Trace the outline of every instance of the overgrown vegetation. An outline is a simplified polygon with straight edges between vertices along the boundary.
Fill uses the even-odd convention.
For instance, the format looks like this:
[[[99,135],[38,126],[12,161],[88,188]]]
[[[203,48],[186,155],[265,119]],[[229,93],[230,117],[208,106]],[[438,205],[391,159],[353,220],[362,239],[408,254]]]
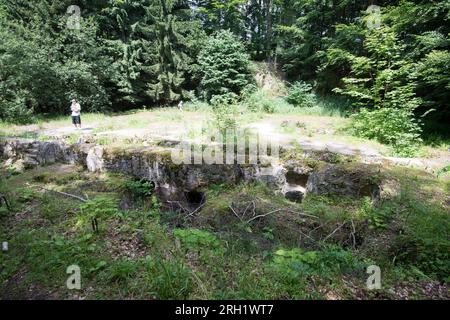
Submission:
[[[244,88],[250,84],[252,80],[250,70],[250,57],[245,51],[243,44],[229,31],[221,31],[208,39],[199,54],[199,65],[202,74],[201,91],[208,102],[212,99],[220,99],[221,101],[214,101],[213,105],[221,103],[230,103],[237,99]]]
[[[288,102],[295,106],[304,107],[310,107],[314,106],[315,102],[316,102],[314,93],[312,95],[312,86],[306,83],[302,82],[296,82],[289,87],[288,92],[286,99]]]
[[[145,182],[133,182],[119,175],[102,175],[72,174],[62,167],[54,166],[47,169],[40,169],[13,176],[3,176],[0,191],[11,201],[11,212],[2,209],[0,235],[9,242],[9,251],[1,253],[0,276],[2,298],[71,298],[73,293],[65,288],[66,268],[74,264],[81,266],[83,285],[77,295],[87,298],[230,299],[246,299],[327,298],[329,293],[341,298],[397,298],[396,288],[403,285],[403,278],[416,285],[409,297],[418,298],[431,295],[442,298],[438,293],[421,290],[422,284],[436,286],[436,280],[448,283],[449,261],[447,236],[450,229],[446,210],[440,201],[446,196],[441,181],[429,175],[406,169],[393,169],[384,173],[402,182],[402,193],[396,198],[373,206],[370,201],[338,197],[308,197],[303,204],[294,204],[275,194],[264,185],[256,184],[232,185],[214,185],[205,190],[208,200],[202,211],[191,217],[182,212],[169,212],[156,203],[149,207],[138,201],[132,210],[121,208],[118,199],[129,196],[123,186],[137,185],[137,195],[149,194]],[[373,263],[383,269],[383,289],[375,295],[365,288],[366,268]],[[41,187],[76,193],[81,187],[90,200],[84,202],[55,193],[46,192]],[[98,218],[99,232],[94,231],[87,222],[94,217]],[[269,215],[263,215],[274,208],[282,209]],[[59,203],[46,212],[47,205]],[[66,183],[54,184],[65,179]],[[255,215],[263,216],[252,220]],[[34,289],[28,290],[31,283]]]
[[[223,0],[214,2],[167,0],[149,1],[113,1],[97,3],[40,0],[33,2],[0,0],[0,20],[2,43],[0,47],[0,120],[16,123],[28,123],[44,116],[67,114],[69,101],[75,97],[81,102],[84,112],[119,111],[172,104],[182,100],[203,100],[210,102],[222,127],[236,127],[236,110],[248,105],[249,110],[271,113],[290,111],[289,104],[301,108],[312,108],[307,112],[316,114],[323,98],[333,93],[350,98],[354,107],[342,102],[337,108],[345,114],[356,113],[353,117],[355,135],[390,145],[397,156],[417,156],[423,138],[431,134],[445,136],[448,122],[449,76],[448,7],[446,1],[378,1],[375,6],[369,1],[317,1],[295,0],[284,2],[245,0],[233,1]],[[253,86],[251,60],[270,62],[269,67],[284,72],[283,77],[291,83],[283,104],[281,97],[261,95]],[[68,5],[78,5],[82,10],[81,19],[67,13]]]
[[[450,246],[448,163],[450,108],[449,2],[444,0],[385,0],[375,1],[331,0],[141,0],[88,1],[84,0],[0,0],[0,138],[11,136],[49,141],[56,138],[77,148],[84,141],[102,146],[165,147],[180,139],[200,141],[205,133],[229,130],[245,132],[246,138],[255,133],[276,137],[283,144],[283,160],[294,162],[302,158],[307,169],[317,170],[323,161],[304,157],[310,150],[336,148],[353,157],[323,154],[333,166],[359,160],[381,160],[385,166],[371,179],[386,178],[399,184],[399,193],[383,199],[308,195],[299,203],[292,202],[260,183],[215,184],[196,191],[202,199],[185,207],[161,202],[153,181],[110,174],[88,174],[74,166],[53,165],[26,171],[24,163],[37,157],[34,153],[0,165],[0,241],[8,240],[9,250],[0,252],[0,298],[59,298],[240,299],[405,298],[448,298]],[[64,129],[71,99],[77,99],[82,105],[83,119],[94,128],[66,133]],[[82,268],[83,288],[75,294],[65,289],[66,267],[76,264]],[[366,267],[375,264],[383,269],[383,288],[375,293],[365,289]],[[386,156],[409,157],[408,163],[433,164],[427,171],[389,167]],[[299,142],[312,147],[303,151]]]

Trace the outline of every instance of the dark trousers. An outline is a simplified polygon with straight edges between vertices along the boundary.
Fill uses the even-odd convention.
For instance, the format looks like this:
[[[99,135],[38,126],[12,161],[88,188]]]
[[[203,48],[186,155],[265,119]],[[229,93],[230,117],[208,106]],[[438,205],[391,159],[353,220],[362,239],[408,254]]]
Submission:
[[[81,125],[81,120],[80,116],[72,116],[72,123],[75,125]]]

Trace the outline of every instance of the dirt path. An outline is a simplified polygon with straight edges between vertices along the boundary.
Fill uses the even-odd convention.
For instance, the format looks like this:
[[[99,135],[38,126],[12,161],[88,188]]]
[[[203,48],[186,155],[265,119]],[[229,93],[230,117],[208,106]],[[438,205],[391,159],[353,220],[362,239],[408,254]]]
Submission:
[[[378,163],[388,162],[393,164],[410,166],[435,171],[450,165],[450,151],[433,149],[428,157],[407,159],[387,156],[388,148],[378,143],[347,136],[338,131],[348,123],[347,119],[336,117],[288,115],[275,114],[273,115],[266,115],[256,120],[250,119],[248,115],[243,115],[241,127],[249,129],[253,132],[272,139],[278,142],[280,146],[285,146],[299,145],[303,150],[326,151],[347,156],[358,156],[363,162]],[[156,140],[178,141],[183,140],[198,141],[202,135],[208,134],[215,127],[211,125],[211,115],[203,112],[183,112],[168,110],[141,112],[134,114],[109,117],[84,121],[84,127],[80,130],[61,122],[51,123],[40,126],[27,126],[22,128],[27,132],[31,131],[41,136],[62,138],[73,135],[92,135],[102,137],[115,137],[123,139],[130,138]]]

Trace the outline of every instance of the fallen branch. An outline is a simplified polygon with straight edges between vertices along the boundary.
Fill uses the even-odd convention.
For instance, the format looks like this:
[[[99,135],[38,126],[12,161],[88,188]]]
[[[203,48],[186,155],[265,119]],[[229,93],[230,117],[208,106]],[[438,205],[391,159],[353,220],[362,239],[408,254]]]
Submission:
[[[354,222],[355,221],[351,220],[352,230],[351,235],[353,242],[353,249],[357,248],[356,247],[356,235],[355,237],[356,232],[355,225],[354,226]]]
[[[249,203],[245,209],[242,215],[245,216],[247,212],[247,211],[251,205],[253,203]]]
[[[87,202],[88,200],[78,196],[71,194],[54,190],[50,189],[47,189],[43,187],[38,187],[44,190],[49,192],[53,192],[61,195],[73,198],[79,200],[83,202]]]
[[[8,211],[12,211],[11,210],[10,206],[6,198],[7,197],[2,194],[0,194],[0,198],[1,202],[0,203],[0,208],[2,205],[2,203],[5,203],[6,207],[7,207]]]
[[[343,223],[339,226],[331,233],[326,237],[325,237],[323,241],[325,242],[326,240],[332,236],[340,229],[345,225],[345,222]]]
[[[256,206],[255,201],[252,201],[253,206],[252,213],[253,218],[256,214]]]
[[[192,211],[186,208],[182,205],[180,201],[165,201],[171,205],[173,211],[174,206],[172,205],[175,204],[180,208],[178,209],[182,209],[185,214],[189,217],[193,216],[196,213],[206,204],[205,198],[203,195],[201,202],[201,203],[196,209]]]
[[[201,201],[201,205],[198,207],[188,215],[189,217],[192,216],[202,208],[206,203],[204,196],[203,196]]]
[[[241,222],[243,222],[242,218],[239,216],[233,208],[232,205],[229,205],[229,207],[236,216]]]
[[[183,207],[181,203],[178,201],[168,201],[166,202],[171,204],[171,205],[175,203],[180,208],[184,211],[184,213],[190,214],[190,210],[187,209]]]
[[[321,224],[317,227],[309,231],[309,235],[313,234],[311,233],[319,229],[324,227],[326,224],[325,222],[325,224]]]
[[[279,209],[272,211],[265,214],[259,215],[256,216],[247,221],[247,224],[258,218],[261,218],[277,212],[284,210],[285,209]]]
[[[298,230],[299,233],[304,236],[308,238],[313,241],[317,241],[314,239],[310,236],[305,233],[304,233],[300,230]]]
[[[310,215],[305,213],[294,211],[295,210],[286,209],[286,211],[292,213],[297,214],[303,216],[304,216],[315,219],[320,219],[316,216]]]

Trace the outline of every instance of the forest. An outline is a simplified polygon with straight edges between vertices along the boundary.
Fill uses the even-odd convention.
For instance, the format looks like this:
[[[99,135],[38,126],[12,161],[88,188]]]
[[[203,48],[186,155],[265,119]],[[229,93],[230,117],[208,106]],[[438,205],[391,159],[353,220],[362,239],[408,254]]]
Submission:
[[[336,94],[350,99],[355,108],[364,110],[360,119],[381,126],[388,111],[396,115],[388,120],[400,119],[401,124],[390,122],[393,132],[367,132],[363,134],[395,143],[404,138],[410,142],[421,137],[421,121],[431,122],[431,131],[446,132],[442,128],[449,120],[449,42],[448,1],[380,1],[326,0],[182,1],[15,1],[1,0],[0,5],[1,44],[0,116],[3,121],[30,122],[37,116],[62,114],[72,98],[77,97],[87,112],[121,111],[145,107],[169,105],[182,99],[197,98],[211,100],[212,96],[229,94],[238,99],[249,84],[247,63],[251,60],[272,62],[284,72],[288,82],[309,84],[320,95]],[[233,46],[243,46],[240,56],[229,57],[230,61],[223,61],[224,52],[217,51],[222,42],[213,41],[215,36],[232,50]],[[234,62],[235,58],[241,65],[236,68],[236,78],[222,83]],[[206,59],[212,52],[216,53],[218,61]],[[77,23],[79,28],[66,28],[69,23]],[[226,30],[234,36],[220,36]],[[76,5],[81,11],[67,10]]]
[[[0,299],[442,299],[449,299],[450,199],[450,1],[441,0],[0,0],[0,244]],[[217,131],[223,137],[232,130],[234,145],[239,131],[245,135],[243,153],[250,151],[246,143],[256,135],[272,138],[280,145],[279,157],[268,164],[273,173],[264,175],[262,162],[238,164],[179,164],[169,159],[175,144],[188,142],[203,151],[223,141],[204,136]],[[80,266],[84,285],[74,291],[65,285],[67,266]],[[383,287],[366,284],[368,266],[382,269]],[[70,113],[83,123],[71,127]],[[74,102],[81,106],[81,117],[73,110]],[[274,158],[273,150],[265,155]]]

